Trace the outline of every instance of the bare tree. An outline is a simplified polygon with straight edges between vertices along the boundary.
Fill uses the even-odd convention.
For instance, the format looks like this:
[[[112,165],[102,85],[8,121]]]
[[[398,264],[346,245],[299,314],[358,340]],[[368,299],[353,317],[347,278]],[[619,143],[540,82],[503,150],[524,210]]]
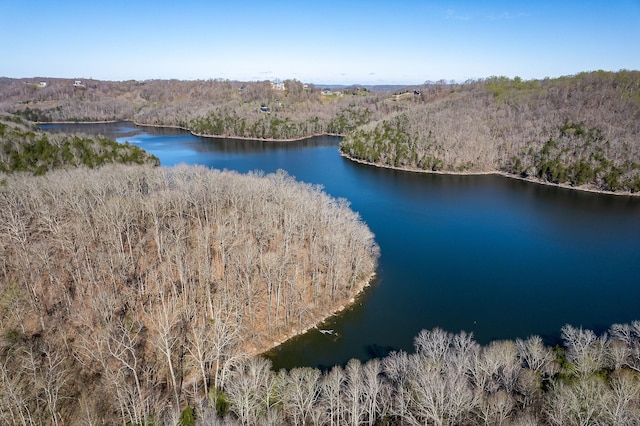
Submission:
[[[611,399],[603,407],[605,414],[607,423],[615,425],[624,425],[636,423],[640,417],[640,378],[637,373],[621,369],[615,371],[610,381],[611,387]]]
[[[346,423],[355,426],[360,425],[366,418],[367,408],[364,402],[365,385],[364,382],[362,366],[359,360],[353,359],[347,363],[344,371],[346,380],[342,391],[345,405],[345,419]]]
[[[288,415],[292,418],[293,424],[307,424],[312,420],[313,408],[318,402],[320,392],[319,387],[320,370],[308,368],[295,368],[290,371],[286,378],[286,384],[284,390],[284,408]]]
[[[604,422],[604,407],[610,404],[610,394],[600,379],[596,377],[589,377],[587,378],[579,378],[576,383],[571,386],[567,385],[560,381],[555,382],[551,390],[547,396],[546,414],[548,419],[551,424],[563,425],[576,425],[599,424]]]
[[[159,351],[165,359],[168,372],[171,380],[170,385],[173,392],[175,407],[179,407],[180,403],[181,381],[178,381],[176,366],[175,354],[180,352],[179,345],[182,344],[179,328],[181,321],[181,306],[176,304],[177,300],[169,300],[167,295],[160,293],[158,301],[149,316],[149,320],[154,334],[151,342]]]
[[[577,374],[585,376],[605,367],[607,362],[606,355],[606,345],[607,335],[599,337],[591,330],[573,327],[569,325],[565,325],[562,329],[562,337],[567,349],[567,358],[573,364]]]
[[[525,367],[538,373],[543,373],[548,377],[554,374],[553,363],[555,357],[552,351],[545,345],[539,336],[532,336],[525,340],[516,339],[515,343],[519,357],[523,360]]]
[[[226,385],[225,389],[228,396],[231,410],[244,425],[254,425],[263,424],[265,419],[274,417],[279,399],[274,398],[275,380],[275,375],[270,369],[270,362],[260,357],[254,357],[241,364],[235,369]]]
[[[335,366],[326,374],[322,378],[321,394],[320,399],[322,405],[326,407],[328,420],[328,424],[332,426],[339,425],[346,421],[345,414],[345,404],[342,397],[342,390],[345,385],[345,379],[346,381],[344,370],[339,366]]]

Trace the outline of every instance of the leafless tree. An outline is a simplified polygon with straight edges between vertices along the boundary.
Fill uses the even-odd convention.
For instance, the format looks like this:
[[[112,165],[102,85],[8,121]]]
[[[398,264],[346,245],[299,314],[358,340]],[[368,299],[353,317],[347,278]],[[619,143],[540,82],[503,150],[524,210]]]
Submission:
[[[340,425],[346,422],[345,413],[345,403],[343,402],[342,391],[346,381],[344,370],[339,366],[335,366],[321,378],[321,393],[320,400],[322,405],[326,407],[328,420],[328,424],[332,426]]]
[[[569,325],[565,325],[562,329],[562,337],[567,349],[567,357],[569,361],[573,363],[577,374],[585,376],[607,366],[606,351],[606,344],[607,336],[605,335],[599,337],[591,330],[573,327]]]
[[[319,384],[320,371],[318,369],[304,368],[297,368],[292,370],[287,374],[283,397],[284,401],[284,409],[292,419],[293,424],[306,424],[311,423],[314,406],[318,405],[319,393],[320,395]]]

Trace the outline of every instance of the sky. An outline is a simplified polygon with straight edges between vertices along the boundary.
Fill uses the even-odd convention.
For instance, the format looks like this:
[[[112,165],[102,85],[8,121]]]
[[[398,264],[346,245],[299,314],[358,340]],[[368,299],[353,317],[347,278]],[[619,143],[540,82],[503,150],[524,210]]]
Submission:
[[[460,81],[498,76],[534,79],[567,75],[596,70],[640,69],[640,0],[580,1],[430,1],[390,0],[262,1],[228,0],[136,1],[0,0],[0,76],[13,78],[42,77],[112,80],[178,79],[183,80],[229,79],[242,81],[288,79],[317,84],[418,84],[442,79]]]

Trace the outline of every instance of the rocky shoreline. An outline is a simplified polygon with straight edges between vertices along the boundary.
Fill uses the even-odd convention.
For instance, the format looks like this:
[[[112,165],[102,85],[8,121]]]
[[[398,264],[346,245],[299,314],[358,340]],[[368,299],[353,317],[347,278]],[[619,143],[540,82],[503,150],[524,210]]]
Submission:
[[[303,335],[314,328],[316,329],[329,319],[337,315],[341,312],[353,305],[356,301],[372,283],[376,276],[375,271],[367,279],[362,281],[357,287],[356,290],[347,301],[339,304],[336,309],[313,320],[313,323],[300,330],[294,328],[289,331],[291,332],[284,333],[277,337],[270,345],[266,345],[266,347],[254,347],[249,350],[249,354],[254,355],[265,354],[273,350],[293,338]]]

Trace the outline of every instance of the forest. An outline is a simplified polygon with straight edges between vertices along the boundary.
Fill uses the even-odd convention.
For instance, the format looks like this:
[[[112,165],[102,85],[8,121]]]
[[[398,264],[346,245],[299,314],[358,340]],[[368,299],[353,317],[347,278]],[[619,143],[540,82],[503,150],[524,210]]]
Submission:
[[[414,353],[394,352],[379,360],[355,361],[323,371],[312,367],[277,371],[259,354],[310,328],[353,301],[375,273],[379,251],[372,233],[345,200],[329,198],[320,187],[299,183],[285,173],[243,175],[195,166],[159,167],[157,159],[135,147],[99,137],[45,134],[24,120],[45,121],[133,120],[141,123],[184,127],[198,134],[282,140],[327,133],[345,135],[341,148],[346,156],[381,166],[415,170],[464,173],[497,172],[534,180],[616,192],[637,193],[639,181],[640,72],[622,71],[617,73],[595,72],[535,82],[498,77],[462,83],[435,82],[395,92],[376,92],[354,87],[331,95],[296,81],[286,81],[287,91],[274,90],[269,82],[195,81],[104,82],[88,80],[80,87],[65,79],[49,79],[44,88],[34,80],[0,79],[0,110],[13,114],[0,119],[0,422],[11,425],[209,425],[460,425],[533,425],[640,424],[640,322],[613,325],[603,334],[568,325],[561,329],[562,345],[552,346],[536,336],[480,346],[469,333],[427,329],[415,337]]]
[[[374,120],[346,134],[341,147],[346,156],[373,164],[410,170],[461,173],[497,172],[536,181],[611,192],[638,193],[640,189],[640,71],[604,72],[600,71],[553,79],[526,81],[497,77],[447,87],[445,91],[435,86],[426,87],[419,96],[424,100],[410,103],[405,110],[393,113],[381,120]],[[393,102],[402,103],[407,101],[397,97]]]
[[[432,330],[419,333],[413,353],[399,352],[363,363],[357,360],[323,371],[313,368],[273,371],[268,360],[256,355],[285,338],[315,324],[359,290],[374,270],[378,252],[371,233],[343,201],[329,198],[316,187],[298,183],[284,173],[262,176],[215,171],[195,166],[162,168],[145,165],[108,165],[92,170],[85,167],[52,171],[41,177],[24,172],[5,175],[0,191],[0,420],[9,425],[114,424],[338,425],[503,424],[535,425],[636,424],[640,421],[640,322],[613,325],[605,335],[570,325],[561,329],[562,346],[549,347],[537,336],[479,346],[470,334]]]
[[[37,122],[130,120],[144,124],[182,127],[199,135],[271,140],[294,140],[321,134],[337,134],[345,137],[341,148],[344,156],[375,165],[418,171],[458,173],[495,173],[569,187],[637,195],[640,189],[640,71],[621,70],[617,72],[594,71],[568,76],[525,81],[519,78],[493,77],[461,83],[441,81],[395,90],[370,90],[355,85],[339,92],[325,91],[293,79],[283,81],[285,90],[278,90],[270,81],[242,82],[223,80],[193,81],[163,80],[113,82],[86,80],[80,88],[66,79],[48,79],[44,88],[34,79],[0,79],[0,109]]]
[[[363,363],[355,359],[324,372],[310,368],[297,368],[290,371],[272,372],[268,360],[252,358],[234,368],[224,388],[224,403],[213,408],[201,408],[197,417],[204,424],[280,425],[285,424],[334,425],[630,425],[640,422],[640,322],[629,324],[614,324],[608,333],[599,336],[590,330],[568,326],[562,328],[563,347],[546,347],[538,336],[512,341],[496,341],[486,346],[479,346],[469,333],[452,334],[439,329],[422,331],[414,340],[414,353],[399,352]]]
[[[285,91],[274,89],[270,81],[254,82],[241,82],[222,80],[194,81],[162,80],[114,82],[91,80],[83,80],[83,87],[76,87],[73,80],[48,79],[45,88],[38,84],[39,79],[0,79],[0,110],[19,115],[27,120],[39,122],[80,122],[130,120],[141,124],[181,127],[201,135],[280,140],[300,139],[319,134],[341,134],[369,120],[376,101],[383,99],[388,94],[373,92],[357,86],[337,93],[325,94],[318,88],[293,80],[284,80]],[[392,111],[394,107],[381,109],[380,114]]]
[[[215,171],[202,167],[163,168],[151,166],[106,165],[94,170],[85,167],[52,171],[41,177],[22,172],[5,176],[0,191],[0,416],[4,424],[151,424],[173,414],[173,410],[213,398],[224,388],[231,367],[312,326],[340,309],[368,283],[376,267],[378,251],[371,232],[344,200],[331,199],[317,187],[296,182],[284,173],[262,176]]]

